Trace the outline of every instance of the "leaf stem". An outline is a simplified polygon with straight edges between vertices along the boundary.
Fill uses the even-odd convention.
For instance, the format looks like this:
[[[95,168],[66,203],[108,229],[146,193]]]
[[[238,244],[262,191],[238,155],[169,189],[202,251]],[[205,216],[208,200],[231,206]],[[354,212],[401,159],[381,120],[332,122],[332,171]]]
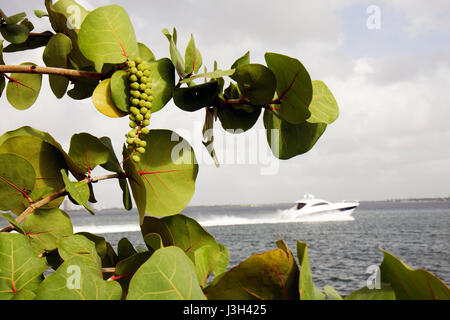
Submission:
[[[89,71],[69,69],[62,68],[48,67],[44,67],[33,65],[0,65],[0,74],[9,73],[27,73],[44,74],[65,76],[69,78],[86,78],[91,79],[102,80],[108,77],[110,73],[101,73]]]

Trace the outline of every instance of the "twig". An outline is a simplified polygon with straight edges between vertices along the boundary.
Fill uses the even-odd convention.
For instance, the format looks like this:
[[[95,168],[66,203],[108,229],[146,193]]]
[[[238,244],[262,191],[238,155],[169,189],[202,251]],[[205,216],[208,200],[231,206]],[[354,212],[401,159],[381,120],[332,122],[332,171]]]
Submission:
[[[49,67],[44,67],[33,65],[0,65],[0,73],[24,73],[45,74],[65,76],[69,78],[86,78],[100,80],[107,78],[110,75],[105,73],[100,73],[89,71],[77,70],[61,68]]]

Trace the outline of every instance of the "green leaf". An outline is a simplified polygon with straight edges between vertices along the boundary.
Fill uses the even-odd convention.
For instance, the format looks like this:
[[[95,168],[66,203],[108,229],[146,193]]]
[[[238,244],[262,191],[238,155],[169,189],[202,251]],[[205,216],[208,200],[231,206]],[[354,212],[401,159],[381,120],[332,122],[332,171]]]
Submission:
[[[202,57],[198,49],[196,48],[194,38],[192,34],[191,33],[191,38],[186,49],[185,56],[185,72],[186,74],[197,73],[199,70],[202,64]]]
[[[130,97],[131,98],[129,85],[128,72],[124,70],[117,70],[112,76],[110,82],[111,97],[113,102],[112,104],[118,109],[126,113],[129,111]]]
[[[219,257],[216,266],[213,271],[213,272],[216,276],[218,276],[225,272],[228,266],[229,262],[229,250],[223,244],[219,243],[218,243],[219,247]]]
[[[223,128],[231,133],[241,133],[246,131],[253,127],[256,123],[261,113],[261,108],[255,108],[251,113],[244,109],[239,109],[233,105],[229,104],[227,105],[219,106],[217,109],[217,115],[220,121]]]
[[[26,232],[22,227],[10,214],[6,213],[1,213],[0,215],[10,223],[8,224],[11,224],[17,232],[21,234],[26,235]]]
[[[73,256],[79,257],[88,268],[95,272],[98,276],[102,277],[102,270],[101,259],[97,252],[96,247],[94,242],[90,240],[86,237],[82,235],[71,235],[71,236],[59,239],[58,240],[58,252],[61,257],[64,261],[70,260]]]
[[[7,98],[11,105],[17,109],[22,110],[27,109],[33,105],[37,98],[39,94],[41,88],[42,78],[42,74],[24,73],[12,73],[9,80],[6,91]],[[28,63],[23,63],[20,65],[36,65],[33,63],[26,62]]]
[[[78,36],[79,46],[82,53],[86,58],[96,63],[104,64],[107,63],[117,64],[125,62],[130,57],[138,57],[139,51],[133,26],[127,13],[120,5],[109,5],[95,9],[86,16],[81,26]]]
[[[41,18],[45,17],[43,16],[48,16],[48,13],[46,11],[40,10],[34,10],[34,12],[36,16],[36,17]]]
[[[46,66],[50,67],[67,68],[68,57],[72,49],[72,43],[71,39],[62,33],[59,33],[52,36],[47,45],[43,53],[43,60]],[[53,92],[57,98],[61,98],[65,93],[67,89],[70,80],[66,77],[53,75],[49,75],[50,86]]]
[[[36,290],[40,283],[42,278],[42,273],[47,269],[47,265],[44,259],[35,256],[26,236],[15,233],[0,233],[0,300],[9,300],[13,299],[23,291],[32,292]]]
[[[294,125],[278,118],[271,110],[266,109],[264,113],[264,124],[266,131],[267,140],[274,156],[280,159],[289,159],[300,154],[308,152],[315,144],[324,132],[327,126],[325,123],[311,123],[305,122],[300,124]]]
[[[136,164],[130,157],[131,150],[128,149],[124,150],[124,166],[127,173],[137,208],[139,212],[141,223],[146,213],[152,216],[165,216],[177,214],[186,207],[193,195],[195,187],[195,181],[198,171],[198,167],[193,150],[187,141],[180,137],[174,132],[167,130],[151,130],[149,134],[142,139],[147,142],[146,152],[142,154],[140,163]]]
[[[160,110],[172,99],[172,95],[175,84],[175,73],[173,65],[171,61],[167,57],[159,60],[150,62],[150,76],[152,80],[152,94],[153,98],[152,105],[152,113],[156,112]]]
[[[380,289],[369,289],[368,287],[364,287],[358,290],[353,291],[352,293],[344,298],[344,300],[395,300],[396,298],[394,291],[389,284],[382,283]]]
[[[62,210],[56,208],[52,209],[37,209],[27,216],[23,223],[23,228],[26,232],[30,240],[30,243],[35,253],[40,254],[45,251],[51,251],[57,248],[57,242],[59,238],[65,237],[73,234],[73,226],[69,216]]]
[[[144,241],[148,249],[153,252],[163,247],[164,247],[163,242],[163,241],[160,234],[156,233],[147,233],[147,234],[143,236]]]
[[[175,69],[180,77],[180,78],[184,78],[186,76],[185,67],[185,63],[173,39],[173,38],[169,40],[170,45],[169,48],[172,63],[175,68]]]
[[[65,170],[62,168],[61,173],[65,186],[65,188],[71,199],[75,203],[81,205],[85,207],[87,211],[94,215],[94,211],[90,207],[87,202],[88,202],[90,196],[90,192],[89,187],[86,181],[74,182],[70,181]]]
[[[72,80],[73,86],[74,87],[67,92],[67,93],[69,97],[76,100],[80,100],[88,98],[92,96],[95,90],[99,84],[99,81],[95,79],[79,78],[77,78]],[[106,94],[102,95],[103,100],[104,99],[109,97]],[[109,88],[103,88],[104,92],[105,91]],[[93,70],[89,70],[87,71],[91,71]]]
[[[219,87],[217,81],[213,81],[204,84],[191,86],[186,88],[175,88],[173,92],[173,96],[174,102],[179,108],[185,111],[193,112],[205,107],[210,106],[219,93]]]
[[[325,284],[324,288],[323,288],[326,295],[326,296],[332,300],[343,300],[342,296],[338,293],[336,289],[335,290],[332,286],[326,285]]]
[[[85,259],[81,259],[81,254],[67,259],[57,270],[43,281],[36,293],[36,300],[120,300],[122,295],[122,290],[119,284],[114,281],[106,281],[94,270],[85,264]],[[79,283],[76,282],[79,278]]]
[[[311,112],[311,117],[307,121],[311,123],[323,123],[330,124],[338,118],[339,114],[339,109],[337,103],[328,87],[321,81],[316,80],[312,82],[313,88],[313,95],[311,103],[309,107],[309,111]]]
[[[25,42],[18,44],[11,43],[6,48],[5,46],[4,52],[13,52],[29,50],[38,48],[44,46],[46,46],[50,39],[53,34],[53,33],[49,31],[45,31],[45,32],[36,35],[34,34],[30,34]]]
[[[290,57],[274,53],[265,53],[265,59],[270,70],[272,70],[275,75],[277,83],[277,88],[276,90],[278,98],[283,102],[278,106],[280,116],[285,120],[293,124],[299,124],[307,120],[311,115],[311,114],[308,108],[312,98],[313,91],[310,76],[299,60]]]
[[[117,245],[118,257],[119,261],[122,260],[123,260],[137,253],[132,244],[127,238],[121,238],[118,243]]]
[[[63,156],[57,148],[38,137],[22,135],[20,136],[14,136],[7,138],[4,142],[0,143],[0,154],[5,153],[15,154],[27,159],[32,166],[36,174],[36,181],[33,190],[46,190],[48,191],[43,193],[39,196],[43,196],[46,193],[56,192],[62,189],[64,185],[62,178],[60,175],[60,170],[66,168],[66,164]],[[62,201],[62,197],[52,201],[48,204],[41,208],[48,208],[59,207]],[[22,207],[23,211],[29,205],[26,201]],[[34,198],[30,195],[33,200],[37,200],[39,198]]]
[[[237,266],[224,273],[213,281],[205,290],[209,300],[280,300],[290,299],[294,300],[298,299],[298,285],[299,271],[292,254],[282,240],[277,242],[278,249],[273,250],[258,254],[252,256]]]
[[[148,260],[151,255],[150,251],[145,251],[147,252],[136,253],[124,259],[117,263],[115,267],[114,275],[113,277],[119,282],[123,289],[124,293],[128,292],[129,284],[133,276],[140,267]]]
[[[24,12],[19,13],[8,17],[0,8],[1,19],[2,18],[6,24],[11,24],[11,25],[19,23],[20,21],[26,17],[26,13]]]
[[[145,44],[138,42],[139,56],[143,61],[149,61],[147,62],[155,61],[155,57],[153,53]]]
[[[297,253],[300,265],[299,288],[300,300],[325,300],[325,295],[313,284],[311,269],[307,249],[307,244],[297,240]]]
[[[380,267],[381,277],[381,282],[389,283],[395,292],[395,295],[398,300],[450,300],[450,290],[445,283],[430,272],[422,269],[412,269],[392,254],[383,250],[384,258]]]
[[[141,229],[144,239],[149,235],[156,234],[160,236],[161,241],[164,246],[176,246],[182,249],[194,263],[200,284],[204,286],[208,277],[218,265],[220,258],[223,262],[224,257],[219,257],[228,252],[223,252],[224,249],[220,247],[213,236],[209,233],[197,222],[193,219],[181,214],[176,215],[159,219],[151,217],[145,217],[141,225]],[[147,246],[155,250],[155,245]],[[157,247],[162,246],[157,243]]]
[[[104,145],[102,141],[96,137],[88,133],[80,133],[78,134],[74,134],[71,139],[69,151],[69,155],[76,164],[81,168],[83,168],[83,173],[90,173],[97,165],[101,165],[107,163],[110,158],[110,149]]]
[[[26,26],[18,24],[4,24],[0,26],[0,32],[4,39],[10,42],[15,44],[19,44],[25,42],[27,39],[30,31],[29,30]]]
[[[99,83],[93,93],[92,97],[92,101],[97,110],[108,117],[115,118],[123,117],[127,115],[127,113],[123,111],[115,105],[112,94],[111,79],[106,79]],[[125,107],[121,103],[121,108]]]
[[[247,64],[237,67],[231,78],[237,82],[241,93],[254,105],[264,105],[269,103],[273,100],[276,88],[277,88],[277,80],[271,70],[260,64]]]
[[[101,260],[101,265],[104,267],[112,267],[116,265],[118,260],[117,255],[112,247],[109,242],[107,242],[105,238],[97,235],[86,232],[78,232],[77,235],[83,236],[95,244],[95,249]]]
[[[38,130],[28,126],[24,126],[15,130],[9,131],[0,136],[0,145],[10,138],[20,136],[29,136],[36,137],[46,142],[56,148],[60,152],[64,159],[69,169],[76,178],[80,180],[84,178],[84,174],[85,172],[83,168],[78,166],[72,159],[63,149],[61,146],[49,133]]]
[[[0,210],[11,210],[19,206],[23,201],[29,197],[28,195],[33,191],[36,179],[36,174],[31,164],[25,159],[17,155],[11,154],[0,154]]]
[[[127,300],[207,300],[201,289],[198,283],[194,265],[181,249],[176,247],[166,247],[158,250],[140,267],[131,280]]]
[[[250,62],[250,51],[247,51],[244,55],[236,60],[231,67],[231,69],[235,69],[242,65],[249,64]]]

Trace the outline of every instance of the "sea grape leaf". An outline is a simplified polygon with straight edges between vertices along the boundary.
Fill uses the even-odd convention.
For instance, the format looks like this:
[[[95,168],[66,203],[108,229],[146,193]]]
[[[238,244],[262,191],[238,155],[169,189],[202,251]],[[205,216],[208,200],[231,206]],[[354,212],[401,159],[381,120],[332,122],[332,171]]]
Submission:
[[[228,266],[229,262],[229,251],[227,247],[220,243],[218,243],[219,247],[219,255],[217,263],[213,271],[216,277],[217,276],[218,276],[225,272]]]
[[[311,79],[307,71],[301,63],[296,59],[284,55],[273,53],[265,53],[265,59],[268,67],[275,74],[277,85],[276,91],[278,98],[282,101],[279,106],[279,113],[282,118],[292,124],[299,124],[307,120],[311,115],[308,108],[312,99],[313,92]]]
[[[133,276],[136,272],[142,265],[144,263],[148,260],[151,255],[151,252],[147,251],[146,252],[136,253],[126,258],[119,261],[115,267],[113,278],[120,283],[124,292],[128,292],[129,283]]]
[[[217,115],[221,123],[222,127],[226,130],[231,133],[241,133],[246,131],[253,127],[256,123],[261,113],[261,108],[255,108],[251,113],[244,109],[238,109],[230,104],[225,105],[217,107]]]
[[[295,300],[299,298],[298,287],[299,271],[293,256],[281,239],[277,243],[278,249],[271,250],[260,254],[255,254],[235,267],[217,277],[205,290],[209,300],[281,300]]]
[[[47,265],[44,259],[35,256],[26,236],[16,233],[5,233],[1,232],[0,237],[0,300],[9,300],[13,299],[23,291],[27,290],[32,292],[36,290],[42,279],[42,273],[47,269]]]
[[[46,31],[39,34],[30,34],[25,42],[17,44],[12,43],[5,47],[3,51],[6,52],[13,52],[29,50],[38,48],[44,46],[46,46],[53,34],[53,33],[49,31]]]
[[[364,287],[358,290],[353,291],[352,293],[344,298],[344,300],[396,300],[395,292],[389,284],[381,283],[381,289],[369,289],[368,287]]]
[[[31,136],[36,137],[46,142],[56,148],[60,152],[64,159],[69,169],[74,176],[79,180],[83,178],[85,173],[84,169],[76,164],[72,159],[64,150],[62,147],[49,133],[38,130],[28,126],[24,126],[15,130],[9,131],[0,136],[0,145],[10,138],[18,136]]]
[[[273,100],[276,88],[277,88],[277,80],[273,72],[268,68],[260,64],[245,64],[236,68],[234,74],[230,77],[237,82],[241,93],[254,105],[264,105],[269,103]]]
[[[307,244],[303,242],[297,241],[297,254],[300,265],[299,288],[299,294],[300,300],[325,300],[325,295],[315,286],[313,282],[310,264],[307,249]]]
[[[31,246],[36,254],[40,254],[45,251],[51,251],[57,248],[57,241],[59,238],[69,236],[73,234],[73,226],[69,216],[63,211],[57,208],[51,209],[37,209],[24,219],[23,228],[28,236]]]
[[[202,64],[202,57],[199,50],[196,47],[194,37],[191,33],[191,37],[185,52],[185,73],[188,74],[195,73],[193,74],[198,73],[198,72]]]
[[[0,97],[1,97],[5,87],[5,77],[2,75],[0,75]],[[5,64],[3,58],[3,40],[0,40],[0,65],[4,65]]]
[[[201,78],[215,79],[219,80],[221,78],[225,76],[230,76],[234,74],[235,73],[235,69],[227,70],[223,70],[217,69],[214,71],[210,72],[206,72],[192,76],[188,78],[186,78],[180,81],[180,83],[191,83],[193,80]]]
[[[86,181],[74,182],[70,181],[65,170],[62,168],[61,173],[65,186],[65,188],[69,195],[71,200],[75,203],[84,206],[87,211],[94,215],[94,211],[90,207],[87,202],[88,202],[90,196],[90,192],[89,187]]]
[[[327,297],[332,300],[343,300],[342,296],[338,293],[336,289],[335,290],[332,286],[326,285],[325,285],[323,289]]]
[[[309,152],[324,132],[327,126],[325,123],[313,123],[305,122],[295,125],[280,119],[270,110],[266,109],[264,112],[264,124],[266,131],[267,140],[274,156],[280,159],[289,159],[300,154]]]
[[[72,49],[72,42],[70,38],[65,35],[61,33],[57,33],[51,37],[43,53],[43,60],[46,66],[52,67],[67,68],[68,57]],[[54,75],[49,75],[49,80],[50,86],[53,92],[57,98],[62,98],[66,92],[69,83],[69,79],[67,77]]]
[[[239,58],[232,64],[231,69],[235,69],[242,65],[249,64],[250,62],[250,51],[247,51],[243,56]]]
[[[216,241],[214,237],[209,233],[195,220],[182,214],[161,218],[145,217],[141,225],[141,229],[144,239],[149,235],[158,234],[161,239],[161,243],[165,246],[176,246],[182,249],[193,262],[196,266],[196,270],[201,286],[205,285],[208,276],[216,269],[219,259],[224,259],[219,256],[224,254],[223,250]],[[155,246],[146,245],[150,248],[155,249]],[[202,249],[198,254],[197,251],[206,246],[209,247]]]
[[[155,57],[153,53],[145,44],[138,42],[139,56],[143,61],[149,61],[147,62],[155,61]]]
[[[8,17],[4,12],[4,11],[0,9],[0,13],[1,17],[6,24],[16,24],[26,17],[26,13],[25,12],[21,12]]]
[[[109,242],[107,242],[105,238],[91,233],[85,232],[78,232],[77,234],[85,237],[94,243],[96,251],[99,256],[101,260],[101,265],[104,267],[110,267],[115,266],[118,260],[117,255]]]
[[[64,185],[62,178],[60,175],[60,170],[66,168],[66,164],[64,158],[61,153],[57,148],[38,137],[29,135],[22,136],[12,136],[0,144],[0,153],[10,153],[18,155],[28,160],[33,167],[36,174],[36,182],[33,190],[41,190],[40,197],[51,192],[56,192],[62,189]],[[47,208],[59,207],[63,199],[59,197],[42,207]],[[29,195],[34,201],[39,198],[37,194]],[[29,205],[25,201],[22,212]]]
[[[164,247],[163,242],[163,241],[160,234],[156,233],[147,233],[143,238],[146,245],[152,252]]]
[[[204,84],[196,85],[190,87],[180,88],[174,88],[173,95],[174,102],[181,110],[192,112],[211,105],[213,101],[217,96],[219,92],[219,87],[217,81],[213,81]]]
[[[122,289],[118,283],[114,281],[106,281],[94,270],[85,264],[85,259],[81,258],[80,254],[66,259],[64,263],[52,274],[44,280],[36,292],[36,300],[120,300],[122,295]]]
[[[133,255],[137,253],[137,252],[128,238],[121,238],[118,243],[117,246],[117,250],[118,260],[120,261],[132,256]]]
[[[127,113],[123,111],[115,105],[112,95],[111,81],[110,77],[100,82],[95,89],[92,95],[92,101],[97,110],[108,117],[115,118],[123,117],[127,115]],[[120,106],[123,107],[123,105]]]
[[[101,137],[100,140],[110,151],[109,160],[105,163],[101,165],[104,169],[114,172],[119,173],[121,172],[124,173],[124,172],[115,154],[110,137]],[[119,178],[118,181],[123,194],[123,205],[126,210],[132,210],[132,205],[131,194],[129,188],[126,178]]]
[[[117,70],[112,76],[110,82],[111,97],[113,102],[114,106],[121,111],[127,113],[129,108],[130,102],[130,98],[131,96],[129,92],[130,90],[129,85],[128,72],[124,70]]]
[[[65,28],[78,32],[81,26],[81,24],[89,12],[82,6],[74,0],[59,0],[53,5],[53,9],[57,12],[63,15],[66,19],[65,23],[64,21],[65,26],[60,29],[65,30]]]
[[[40,10],[34,10],[33,12],[35,13],[36,17],[41,18],[45,17],[43,16],[48,16],[48,13],[46,11]]]
[[[172,98],[173,90],[175,86],[175,71],[172,62],[167,58],[163,58],[156,61],[152,61],[149,63],[150,67],[150,76],[152,80],[152,94],[153,98],[152,105],[152,113],[161,110]]]
[[[132,151],[129,149],[124,149],[124,168],[127,173],[137,208],[142,223],[145,213],[152,216],[165,216],[177,214],[186,207],[193,195],[195,187],[195,182],[198,171],[198,167],[193,150],[189,143],[175,133],[169,130],[151,130],[149,134],[144,136],[143,140],[147,142],[146,152],[140,155],[141,159],[140,163],[135,163],[130,157]]]
[[[316,80],[312,81],[313,91],[313,95],[309,109],[311,116],[307,120],[308,122],[313,123],[323,123],[330,124],[338,118],[339,114],[339,110],[338,105],[334,97],[331,92],[325,84],[322,81]]]
[[[14,154],[0,154],[0,210],[11,210],[21,205],[24,199],[27,199],[29,194],[33,191],[36,179],[36,174],[31,163],[24,158]]]
[[[27,109],[33,105],[37,98],[39,94],[41,88],[42,78],[42,74],[26,73],[12,73],[9,80],[6,91],[7,98],[10,104],[14,107],[19,110],[23,110]],[[28,62],[20,64],[22,65],[28,65],[32,66],[36,64]]]
[[[104,145],[102,141],[96,137],[88,133],[79,133],[73,135],[71,139],[69,151],[69,155],[73,160],[79,167],[83,168],[84,173],[90,173],[97,165],[101,165],[107,163],[110,157],[110,151],[108,147]]]
[[[120,5],[108,5],[96,9],[90,12],[85,18],[78,34],[78,41],[81,52],[88,59],[96,63],[104,64],[106,63],[117,64],[125,62],[130,57],[138,57],[139,51],[134,29],[130,19],[126,11]]]
[[[75,234],[68,237],[58,239],[58,252],[62,259],[66,261],[75,256],[78,256],[88,268],[94,271],[98,276],[102,277],[102,270],[101,259],[97,252],[96,248],[95,243],[84,236]]]
[[[12,225],[17,232],[21,234],[26,235],[26,232],[22,227],[10,214],[6,213],[1,213],[0,215]]]
[[[156,251],[137,271],[131,280],[127,297],[128,300],[207,300],[202,291],[198,282],[195,267],[191,261],[180,248],[171,246],[162,248]]]
[[[399,259],[389,252],[382,250],[384,258],[380,266],[381,277],[381,281],[390,284],[395,293],[396,299],[401,300],[450,300],[450,290],[445,283],[430,272],[422,269],[412,269]]]
[[[0,27],[0,32],[4,39],[14,44],[19,44],[25,42],[27,39],[30,31],[29,30],[26,26],[19,24],[2,24]]]
[[[185,63],[181,54],[176,45],[176,30],[174,27],[174,35],[172,36],[168,33],[167,29],[163,29],[163,33],[165,34],[169,41],[169,45],[170,59],[175,69],[180,77],[180,78],[184,78],[186,76],[185,67]]]

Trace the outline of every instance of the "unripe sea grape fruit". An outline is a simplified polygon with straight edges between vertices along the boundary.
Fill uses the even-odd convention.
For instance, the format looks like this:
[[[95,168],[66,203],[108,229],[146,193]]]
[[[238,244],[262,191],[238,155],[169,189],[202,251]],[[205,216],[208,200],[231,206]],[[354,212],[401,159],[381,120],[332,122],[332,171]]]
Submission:
[[[142,134],[148,134],[150,130],[147,128],[142,128],[141,131]],[[141,142],[145,142],[145,143],[147,142],[143,141]]]
[[[135,161],[136,163],[140,162],[140,157],[138,155],[134,155],[132,158],[134,162]]]
[[[142,154],[145,153],[145,148],[141,147],[139,147],[135,150]]]

